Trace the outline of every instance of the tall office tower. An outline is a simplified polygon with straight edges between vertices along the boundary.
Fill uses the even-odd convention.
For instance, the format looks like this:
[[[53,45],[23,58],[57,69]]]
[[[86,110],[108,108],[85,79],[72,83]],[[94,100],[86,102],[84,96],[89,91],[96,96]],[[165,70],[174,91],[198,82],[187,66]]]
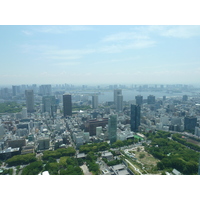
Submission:
[[[137,106],[138,105],[142,105],[143,103],[143,96],[139,95],[138,95],[136,96],[135,97]]]
[[[25,90],[26,102],[27,112],[34,112],[34,95],[33,90]]]
[[[114,104],[116,108],[117,106],[117,97],[118,95],[122,95],[122,90],[120,89],[115,89],[114,92]]]
[[[50,96],[52,92],[51,85],[47,84],[49,85],[41,85],[39,88],[39,92],[40,94]]]
[[[17,86],[12,86],[12,96],[16,96],[17,94]]]
[[[55,96],[43,96],[42,100],[43,108],[43,112],[50,112],[48,113],[56,112],[57,108],[56,110],[56,101]]]
[[[3,138],[3,137],[5,133],[4,127],[3,124],[0,124],[0,139]]]
[[[99,96],[95,95],[93,96],[92,97],[92,108],[95,109],[98,107],[98,97]]]
[[[163,96],[163,101],[166,101],[166,96]]]
[[[197,126],[197,118],[196,117],[188,116],[189,117],[185,117],[184,120],[184,130],[187,131],[187,130],[190,131],[195,131],[195,127]]]
[[[121,112],[123,108],[123,96],[121,95],[117,95],[117,101],[116,108],[117,112]]]
[[[188,96],[187,95],[183,95],[182,100],[183,101],[187,101],[188,100]]]
[[[147,99],[147,103],[150,104],[155,104],[155,96],[151,95],[149,95]]]
[[[27,117],[27,109],[28,108],[24,107],[22,109],[22,119],[26,119]]]
[[[70,94],[64,94],[63,97],[63,111],[64,117],[69,116],[73,115],[72,114],[72,99]]]
[[[112,115],[109,117],[108,124],[108,133],[110,142],[112,145],[115,141],[116,143],[117,137],[117,117],[116,115]]]
[[[131,116],[130,116],[131,118],[130,123],[131,127],[131,131],[135,131],[134,132],[138,131],[138,127],[140,126],[140,113],[141,109],[140,105],[133,105],[132,103],[131,108]]]
[[[100,136],[103,131],[102,132],[102,127],[100,126],[98,127],[96,127],[96,136],[99,137],[100,137]]]

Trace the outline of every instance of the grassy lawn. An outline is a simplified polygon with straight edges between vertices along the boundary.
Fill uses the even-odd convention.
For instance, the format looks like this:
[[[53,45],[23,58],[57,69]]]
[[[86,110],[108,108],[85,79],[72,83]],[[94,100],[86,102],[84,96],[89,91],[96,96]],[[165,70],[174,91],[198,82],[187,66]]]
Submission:
[[[129,151],[130,153],[134,153],[137,160],[137,161],[132,159],[128,157],[128,159],[126,156],[126,160],[127,159],[136,167],[144,174],[147,172],[151,174],[158,174],[160,173],[156,170],[157,162],[159,162],[159,160],[154,158],[153,156],[145,151],[143,146],[136,148],[133,150]],[[133,171],[135,171],[134,168]],[[144,169],[142,168],[145,167]]]

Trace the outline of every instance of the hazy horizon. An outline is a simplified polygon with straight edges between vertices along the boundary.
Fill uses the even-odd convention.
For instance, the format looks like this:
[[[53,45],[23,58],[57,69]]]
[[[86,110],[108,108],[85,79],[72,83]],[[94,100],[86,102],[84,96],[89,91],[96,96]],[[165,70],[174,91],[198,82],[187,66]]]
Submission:
[[[69,25],[57,26],[28,26],[24,25],[12,26],[8,26],[0,25],[0,36],[1,64],[0,85],[42,84],[61,84],[63,83],[79,85],[84,84],[88,85],[111,84],[167,84],[187,84],[198,85],[200,74],[200,60],[199,56],[200,44],[200,25],[190,26],[187,25],[179,26],[141,25],[143,26],[133,25],[106,25],[86,25],[75,26]]]

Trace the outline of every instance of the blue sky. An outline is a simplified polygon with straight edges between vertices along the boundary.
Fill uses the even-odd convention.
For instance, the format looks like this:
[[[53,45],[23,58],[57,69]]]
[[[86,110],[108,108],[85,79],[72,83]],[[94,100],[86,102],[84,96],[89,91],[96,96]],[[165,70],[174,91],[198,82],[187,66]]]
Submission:
[[[115,25],[90,25],[86,26],[82,25],[44,26],[36,26],[32,25],[28,26],[22,25],[8,26],[0,25],[0,58],[1,62],[0,85],[15,84],[44,84],[48,83],[53,84],[62,84],[66,83],[71,84],[116,84],[114,83],[124,84],[199,84],[200,70],[200,26],[182,25],[184,26],[161,26]]]

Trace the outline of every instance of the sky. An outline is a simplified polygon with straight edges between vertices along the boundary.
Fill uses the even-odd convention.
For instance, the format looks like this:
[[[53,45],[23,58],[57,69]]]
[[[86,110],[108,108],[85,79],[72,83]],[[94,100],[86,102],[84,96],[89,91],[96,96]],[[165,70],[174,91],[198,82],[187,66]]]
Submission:
[[[48,26],[40,25],[1,25],[0,28],[0,85],[41,84],[90,84],[94,85],[105,84],[199,84],[200,80],[200,25],[193,25],[119,25],[46,25]]]

